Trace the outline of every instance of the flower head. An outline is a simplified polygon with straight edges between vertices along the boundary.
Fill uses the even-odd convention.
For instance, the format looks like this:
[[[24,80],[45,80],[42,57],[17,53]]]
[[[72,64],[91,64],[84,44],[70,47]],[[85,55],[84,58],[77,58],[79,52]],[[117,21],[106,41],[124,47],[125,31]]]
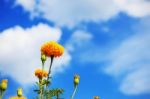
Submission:
[[[49,42],[48,42],[42,45],[41,48],[41,53],[49,57],[54,56],[54,57],[58,57],[62,55],[64,52],[64,47],[57,43],[58,42],[51,41]]]
[[[48,76],[48,72],[44,70],[40,69],[36,69],[38,70],[35,70],[35,76],[36,76],[40,79],[44,77],[47,77]]]
[[[79,75],[75,75],[74,78],[74,86],[77,86],[79,83],[80,78]]]
[[[8,81],[9,80],[6,79],[2,80],[0,85],[0,89],[5,90],[6,90]]]
[[[94,96],[94,99],[100,99],[99,96]]]

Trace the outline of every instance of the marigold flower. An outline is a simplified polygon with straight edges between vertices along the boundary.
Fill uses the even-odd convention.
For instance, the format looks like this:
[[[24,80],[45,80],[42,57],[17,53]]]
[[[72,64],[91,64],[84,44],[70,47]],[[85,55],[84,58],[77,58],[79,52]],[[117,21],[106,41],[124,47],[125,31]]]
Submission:
[[[44,77],[47,77],[48,76],[48,72],[44,70],[40,69],[36,69],[38,70],[35,70],[35,76],[36,76],[40,79]]]
[[[94,99],[100,99],[99,96],[94,96]]]
[[[79,75],[75,75],[74,78],[74,86],[77,86],[79,83],[80,78]]]
[[[49,42],[48,42],[42,45],[41,49],[41,53],[49,57],[51,57],[52,56],[57,57],[61,56],[64,52],[64,47],[57,43],[58,42],[51,41]]]
[[[0,87],[2,90],[6,90],[8,81],[9,80],[5,79],[1,81],[1,83]]]

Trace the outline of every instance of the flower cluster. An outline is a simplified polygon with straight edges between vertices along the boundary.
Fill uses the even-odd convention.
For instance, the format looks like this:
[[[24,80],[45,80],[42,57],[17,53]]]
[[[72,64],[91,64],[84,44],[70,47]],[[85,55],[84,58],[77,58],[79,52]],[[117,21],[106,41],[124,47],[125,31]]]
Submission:
[[[48,76],[48,72],[44,70],[40,69],[36,69],[38,70],[35,70],[35,76],[39,78],[40,79],[44,77],[47,77]]]
[[[53,99],[53,97],[56,97],[56,99],[61,99],[60,96],[64,91],[63,89],[59,88],[53,89],[49,89],[49,85],[50,85],[52,80],[51,73],[52,66],[53,60],[54,58],[59,57],[64,53],[64,47],[57,43],[58,42],[51,41],[46,43],[41,46],[41,57],[42,65],[41,69],[36,69],[34,73],[37,78],[38,78],[38,82],[36,82],[36,83],[38,87],[38,88],[34,90],[39,96],[35,99]],[[79,82],[80,80],[80,76],[76,74],[75,76],[74,74],[73,84],[74,82],[74,89],[70,99],[74,99],[75,94],[78,87]],[[9,82],[5,79],[1,81],[0,86],[0,99],[2,99],[5,92],[7,88],[7,83]],[[27,98],[23,96],[23,92],[22,88],[18,88],[17,91],[17,96],[10,97],[9,99],[25,99]],[[47,58],[51,58],[50,65],[49,64],[49,69],[48,73],[45,69],[45,65],[44,67],[46,60],[47,62]],[[92,97],[95,99],[101,99],[97,96],[94,96],[96,97]]]
[[[58,57],[62,55],[64,51],[64,47],[57,43],[53,41],[49,41],[51,42],[48,42],[42,45],[41,49],[41,53],[49,57],[54,56],[54,57]]]

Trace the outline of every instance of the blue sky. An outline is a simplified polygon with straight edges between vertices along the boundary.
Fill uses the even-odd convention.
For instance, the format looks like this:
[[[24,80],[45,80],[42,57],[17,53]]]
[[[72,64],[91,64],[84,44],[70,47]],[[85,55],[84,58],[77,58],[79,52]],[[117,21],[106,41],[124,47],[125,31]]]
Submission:
[[[30,99],[31,99],[37,95],[33,91],[35,87],[34,82],[37,80],[34,76],[34,69],[41,67],[40,56],[40,47],[44,42],[53,40],[58,42],[65,47],[65,52],[63,56],[55,59],[52,69],[53,76],[53,80],[51,88],[60,87],[65,89],[65,93],[61,96],[68,99],[73,91],[73,82],[72,84],[73,77],[76,73],[80,75],[80,82],[75,99],[91,99],[97,95],[104,99],[149,99],[150,95],[150,78],[149,80],[150,72],[150,42],[149,44],[150,36],[150,1],[148,0],[92,0],[41,0],[1,0],[0,3],[0,79],[8,78],[8,89],[6,92],[4,99],[8,99],[8,97],[16,95],[16,89],[21,86],[24,90],[24,95]],[[48,61],[45,65],[49,65]]]

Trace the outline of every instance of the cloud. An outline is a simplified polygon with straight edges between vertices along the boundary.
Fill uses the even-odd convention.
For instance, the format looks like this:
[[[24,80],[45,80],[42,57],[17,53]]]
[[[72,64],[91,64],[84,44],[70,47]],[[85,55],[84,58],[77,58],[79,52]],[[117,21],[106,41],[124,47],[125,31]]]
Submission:
[[[147,78],[149,78],[150,72],[149,73],[150,68],[150,64],[141,64],[141,67],[138,69],[130,73],[124,78],[120,87],[120,90],[124,93],[129,95],[133,94],[137,94],[148,93],[150,92],[150,84],[149,86],[150,80]]]
[[[113,1],[111,0],[100,0],[102,1],[96,0],[61,0],[63,1],[57,0],[42,0],[38,2],[35,1],[37,0],[31,0],[31,4],[29,4],[27,3],[29,5],[33,5],[31,6],[26,6],[26,1],[27,0],[16,0],[16,5],[21,5],[24,9],[26,11],[31,12],[31,14],[32,16],[34,12],[39,13],[39,16],[51,21],[55,22],[57,25],[62,26],[66,25],[69,27],[70,27],[74,26],[83,21],[89,21],[105,20],[110,19],[108,18],[115,16],[118,11],[117,7]],[[108,5],[110,6],[105,6]]]
[[[54,41],[59,41],[61,37],[61,30],[58,28],[54,28],[47,26],[49,25],[44,24],[40,23],[42,24],[39,24],[30,28],[27,28],[25,29],[19,26],[16,26],[12,28],[7,29],[0,33],[0,67],[1,65],[0,71],[6,75],[10,76],[11,77],[18,82],[22,84],[29,84],[35,82],[34,71],[36,68],[40,68],[41,64],[40,59],[40,47],[44,42],[53,40]],[[53,73],[59,72],[63,70],[67,65],[69,62],[71,58],[67,50],[64,55],[60,58],[54,60],[58,62],[56,63],[55,63],[52,69]]]
[[[150,15],[150,2],[147,0],[104,0],[60,0],[39,0],[41,1],[33,0],[28,1],[26,0],[16,0],[15,4],[17,5],[21,5],[24,9],[26,11],[30,12],[30,13],[32,17],[35,16],[41,17],[53,22],[60,26],[66,26],[71,27],[75,26],[81,22],[85,21],[87,22],[91,21],[95,22],[100,21],[106,21],[116,16],[121,12],[127,13],[129,15],[133,17],[142,17]]]
[[[150,80],[148,79],[149,71],[147,71],[150,67],[150,52],[149,54],[150,46],[149,42],[150,36],[150,34],[146,34],[140,34],[130,38],[121,43],[121,45],[112,52],[110,58],[111,62],[109,67],[106,68],[106,72],[116,78],[120,78],[123,80],[120,86],[120,89],[123,93],[128,94],[136,94],[150,92],[150,85],[149,87]]]
[[[67,42],[66,45],[66,49],[67,47],[68,51],[72,51],[71,52],[75,50],[75,48],[79,48],[82,47],[82,48],[88,44],[89,44],[89,41],[91,41],[93,37],[94,36],[90,33],[85,31],[80,30],[76,30],[78,31],[75,31]]]
[[[124,93],[124,94],[133,95],[141,94],[146,93],[150,93],[150,84],[149,86],[150,80],[148,79],[150,74],[148,70],[150,69],[150,52],[149,54],[150,49],[150,45],[149,41],[150,39],[150,35],[149,30],[150,32],[150,26],[148,23],[150,22],[149,18],[144,18],[138,25],[133,28],[138,29],[140,29],[138,33],[137,30],[135,30],[137,33],[134,35],[128,38],[119,44],[119,46],[115,48],[114,49],[109,56],[110,63],[108,67],[106,69],[105,67],[105,72],[118,79],[120,79],[121,83],[120,84],[120,91]]]
[[[103,70],[103,72],[111,76],[118,81],[119,85],[118,90],[119,90],[123,93],[129,95],[136,95],[140,94],[149,93],[150,91],[150,80],[148,79],[150,74],[149,72],[150,66],[150,52],[149,54],[150,48],[150,42],[149,44],[150,36],[150,32],[149,34],[150,28],[150,19],[149,17],[145,17],[140,20],[139,23],[133,26],[133,34],[123,40],[122,40],[118,42],[114,45],[113,40],[110,40],[109,44],[101,46],[97,44],[100,42],[96,42],[96,45],[93,39],[95,35],[88,32],[82,31],[81,33],[76,31],[74,35],[78,34],[89,35],[86,39],[79,38],[76,36],[72,36],[72,40],[75,40],[76,42],[80,41],[79,46],[76,46],[76,43],[70,43],[68,44],[72,44],[73,49],[77,49],[75,50],[81,49],[80,55],[76,55],[78,56],[78,62],[87,63],[87,62],[96,63],[100,65],[101,71]],[[92,56],[92,58],[90,57],[86,57],[88,56]]]
[[[131,0],[133,1],[129,0],[114,0],[115,2],[121,10],[131,16],[136,17],[142,17],[149,16],[150,14],[150,4],[149,0]]]
[[[33,7],[36,6],[36,1],[34,0],[29,0],[31,1],[27,0],[17,0],[17,4],[21,4],[24,8],[25,9],[28,11],[34,11],[35,8]]]

